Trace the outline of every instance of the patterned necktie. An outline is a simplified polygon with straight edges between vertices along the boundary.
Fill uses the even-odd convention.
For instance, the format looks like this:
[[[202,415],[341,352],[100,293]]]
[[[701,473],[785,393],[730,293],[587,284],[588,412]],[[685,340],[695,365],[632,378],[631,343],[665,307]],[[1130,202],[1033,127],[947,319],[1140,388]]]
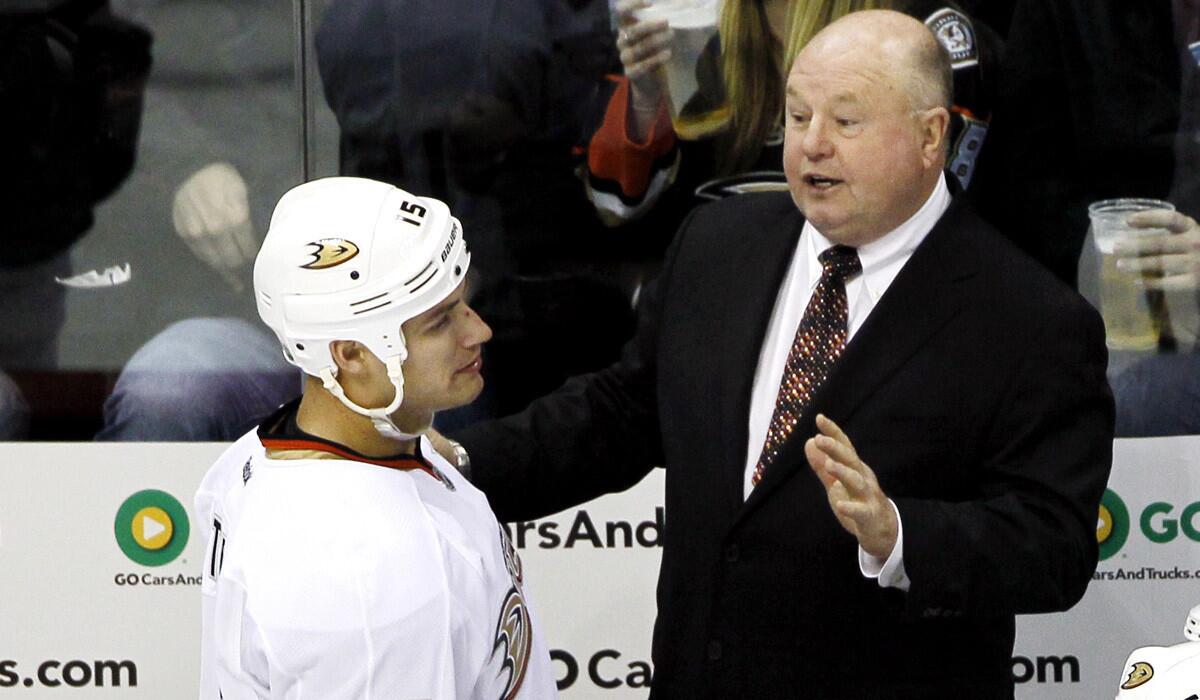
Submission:
[[[823,267],[823,272],[802,317],[786,362],[775,407],[762,452],[752,476],[752,486],[759,483],[766,467],[770,465],[808,406],[812,396],[824,381],[843,350],[847,335],[848,307],[844,279],[861,272],[861,264],[854,248],[838,245],[821,252],[819,259]]]

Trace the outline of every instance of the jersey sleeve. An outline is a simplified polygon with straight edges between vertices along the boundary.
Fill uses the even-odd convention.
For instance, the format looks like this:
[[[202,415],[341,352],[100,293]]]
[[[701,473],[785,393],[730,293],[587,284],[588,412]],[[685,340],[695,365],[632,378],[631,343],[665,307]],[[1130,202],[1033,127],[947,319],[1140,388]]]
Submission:
[[[242,466],[248,458],[254,438],[252,433],[246,435],[225,451],[204,477],[193,501],[195,520],[199,534],[203,539],[205,555],[201,567],[201,625],[200,700],[220,700],[220,689],[217,682],[214,628],[216,584],[224,557],[228,520],[225,514],[225,499],[232,485],[241,483],[238,479]]]
[[[218,637],[211,637],[212,670],[208,675],[207,697],[216,700],[255,700],[285,696],[273,693],[265,646],[257,626],[245,607],[246,595],[243,587],[225,578],[218,584],[210,602],[214,623],[227,631]]]
[[[215,513],[210,503],[208,508],[196,508],[201,513],[207,512],[205,519],[196,521],[201,524],[207,538],[201,583],[201,625],[200,700],[222,700],[216,670],[217,657],[215,651],[215,620],[216,586],[225,544],[220,515]]]
[[[614,77],[617,85],[606,109],[603,121],[588,145],[585,184],[586,190],[602,221],[609,226],[616,226],[637,219],[646,213],[675,180],[680,161],[676,138],[665,103],[661,103],[647,139],[643,144],[633,141],[627,136],[630,84],[626,77]]]

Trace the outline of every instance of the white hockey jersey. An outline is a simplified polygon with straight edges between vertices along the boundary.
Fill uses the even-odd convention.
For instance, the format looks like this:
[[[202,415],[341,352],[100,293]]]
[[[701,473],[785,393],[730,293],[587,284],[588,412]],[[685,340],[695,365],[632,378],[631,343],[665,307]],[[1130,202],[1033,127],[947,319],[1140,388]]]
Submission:
[[[207,473],[196,496],[198,522],[207,526],[207,555],[204,564],[201,700],[285,699],[528,700],[557,697],[555,678],[547,647],[527,602],[519,558],[483,496],[421,438],[418,457],[371,461],[326,441],[249,433],[230,447]]]

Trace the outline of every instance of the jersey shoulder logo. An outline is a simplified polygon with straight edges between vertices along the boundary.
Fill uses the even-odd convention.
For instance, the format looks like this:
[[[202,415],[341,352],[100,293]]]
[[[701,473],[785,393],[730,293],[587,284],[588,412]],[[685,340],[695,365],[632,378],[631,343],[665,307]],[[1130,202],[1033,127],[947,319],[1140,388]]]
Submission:
[[[244,485],[248,483],[253,474],[252,469],[252,460],[248,458],[243,467],[242,472],[242,477]]]
[[[943,7],[928,17],[925,22],[949,54],[954,70],[978,65],[978,48],[973,27],[968,17],[955,9]]]
[[[447,475],[431,463],[429,464],[430,472],[449,492],[454,492],[458,491],[456,487]]]
[[[493,661],[499,661],[499,677],[504,681],[498,700],[511,700],[516,697],[525,679],[531,654],[533,634],[529,614],[520,590],[515,586],[508,590],[503,602],[496,630],[493,651]]]
[[[304,269],[317,270],[327,269],[344,263],[355,257],[360,250],[353,242],[339,238],[327,238],[305,244],[314,248],[309,253],[314,259],[300,267]]]

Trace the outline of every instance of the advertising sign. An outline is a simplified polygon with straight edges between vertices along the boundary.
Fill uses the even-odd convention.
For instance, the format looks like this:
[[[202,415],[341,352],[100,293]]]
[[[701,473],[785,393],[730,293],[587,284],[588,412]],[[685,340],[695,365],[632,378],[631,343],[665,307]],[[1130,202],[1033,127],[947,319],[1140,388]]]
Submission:
[[[1114,443],[1114,469],[1096,522],[1101,559],[1084,599],[1068,613],[1019,617],[1014,674],[1019,684],[1018,698],[1113,698],[1131,670],[1123,667],[1126,657],[1137,647],[1149,645],[1169,646],[1184,641],[1182,631],[1189,610],[1200,602],[1200,436],[1119,440]]]
[[[197,689],[202,524],[195,522],[190,503],[201,476],[225,446],[216,444],[30,444],[0,444],[3,484],[0,490],[0,695],[18,698],[194,698]],[[1111,698],[1130,671],[1122,666],[1134,647],[1180,643],[1186,613],[1200,601],[1200,437],[1117,441],[1114,471],[1096,522],[1102,558],[1084,600],[1068,613],[1020,617],[1012,667],[1019,699]],[[527,590],[548,636],[563,698],[644,698],[653,672],[649,656],[664,522],[662,471],[655,471],[636,487],[538,521],[508,524],[510,538],[523,560]]]
[[[191,499],[203,470],[225,447],[213,444],[142,445],[13,443],[0,445],[3,485],[0,491],[0,696],[19,698],[195,698],[198,674],[199,568],[203,554],[190,513]]]

